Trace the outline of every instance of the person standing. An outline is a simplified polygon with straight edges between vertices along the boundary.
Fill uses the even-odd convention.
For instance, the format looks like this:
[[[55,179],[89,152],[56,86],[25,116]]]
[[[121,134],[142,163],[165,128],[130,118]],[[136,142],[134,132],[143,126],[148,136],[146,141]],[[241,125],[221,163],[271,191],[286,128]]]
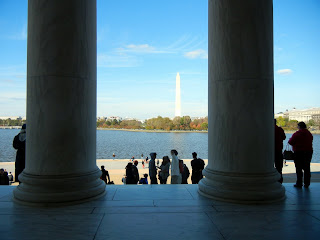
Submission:
[[[278,120],[274,119],[275,131],[275,157],[274,161],[275,167],[279,173],[280,174],[280,178],[279,181],[282,185],[283,179],[282,171],[283,165],[283,156],[282,152],[283,146],[283,140],[287,139],[283,129],[281,127],[277,126],[277,121]]]
[[[9,185],[9,182],[8,173],[6,172],[5,171],[2,167],[0,170],[0,185]]]
[[[198,184],[198,183],[203,177],[202,171],[204,168],[205,164],[203,160],[199,158],[197,158],[197,153],[195,152],[192,153],[193,159],[191,162],[192,170],[192,177],[191,175],[192,184]]]
[[[158,184],[156,176],[157,176],[157,172],[155,164],[156,155],[158,155],[154,152],[153,152],[151,153],[150,154],[151,160],[149,162],[149,174],[151,182],[150,184]]]
[[[171,184],[181,184],[182,180],[182,177],[180,171],[179,165],[179,161],[178,156],[177,158],[178,153],[175,149],[171,150],[172,161],[171,166]]]
[[[312,157],[313,151],[313,147],[312,145],[313,141],[313,137],[311,133],[306,129],[306,124],[303,122],[299,122],[297,128],[298,126],[298,131],[295,132],[289,140],[288,143],[292,146],[294,154],[294,164],[295,162],[297,181],[294,187],[301,188],[303,184],[303,171],[304,173],[304,188],[308,188],[310,184],[311,175],[310,170],[310,165]]]
[[[184,164],[183,160],[178,160],[180,161],[181,161],[181,162],[183,169],[182,174],[181,172],[182,176],[182,182],[180,183],[184,184],[188,184],[188,179],[190,175],[190,173],[188,167],[187,168],[186,164]]]
[[[167,178],[169,177],[170,161],[169,157],[168,156],[164,156],[163,159],[162,163],[159,168],[160,168],[159,176],[160,184],[166,184],[167,182]]]
[[[136,184],[138,183],[134,181],[136,180],[134,176],[134,171],[133,167],[134,169],[132,162],[129,162],[126,167],[126,184]]]
[[[109,181],[110,183],[110,177],[108,172],[109,171],[105,170],[104,164],[103,166],[102,164],[101,169],[102,174],[100,178],[102,180],[103,180],[107,185]]]
[[[138,160],[135,160],[133,166],[133,173],[135,181],[135,183],[138,183],[139,181],[139,172],[137,167],[138,165]]]
[[[14,137],[13,143],[13,147],[16,149],[17,149],[15,165],[15,181],[20,183],[19,176],[20,173],[24,170],[25,166],[25,158],[26,140],[26,124],[23,124],[23,125],[19,134]]]

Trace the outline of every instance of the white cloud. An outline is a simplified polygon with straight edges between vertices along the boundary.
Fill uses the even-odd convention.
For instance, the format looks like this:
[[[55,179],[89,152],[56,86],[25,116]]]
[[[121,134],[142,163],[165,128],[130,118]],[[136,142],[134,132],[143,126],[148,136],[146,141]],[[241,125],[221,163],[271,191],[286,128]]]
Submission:
[[[156,49],[155,48],[147,44],[136,45],[134,44],[129,44],[131,45],[127,45],[126,48],[132,51],[137,52],[152,52]]]
[[[292,70],[290,69],[279,69],[281,70],[277,70],[277,74],[282,75],[288,75],[292,73]]]
[[[126,55],[127,54],[98,54],[97,59],[97,66],[99,67],[112,68],[131,67],[135,67],[139,65],[139,62],[135,57]]]
[[[154,47],[149,45],[150,44],[142,44],[138,45],[134,44],[130,44],[128,45],[124,46],[126,47],[118,48],[117,51],[119,53],[123,53],[127,52],[134,53],[147,54],[170,53],[174,53],[171,51],[163,50],[159,50]]]
[[[192,59],[202,58],[200,59],[208,59],[208,55],[206,51],[202,49],[197,49],[199,50],[189,51],[191,52],[187,52],[183,55],[187,58]]]

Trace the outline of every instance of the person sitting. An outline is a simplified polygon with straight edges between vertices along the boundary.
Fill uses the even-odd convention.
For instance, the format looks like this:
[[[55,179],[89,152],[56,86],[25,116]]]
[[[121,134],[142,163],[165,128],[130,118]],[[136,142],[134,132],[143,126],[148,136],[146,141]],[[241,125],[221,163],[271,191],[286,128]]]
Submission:
[[[102,164],[101,169],[102,174],[100,178],[102,180],[103,180],[107,185],[109,181],[110,183],[110,178],[109,174],[107,170],[105,170],[105,168]],[[108,177],[108,182],[107,180]]]
[[[144,174],[144,176],[143,174],[144,178],[141,178],[139,182],[139,184],[148,184],[148,174]]]

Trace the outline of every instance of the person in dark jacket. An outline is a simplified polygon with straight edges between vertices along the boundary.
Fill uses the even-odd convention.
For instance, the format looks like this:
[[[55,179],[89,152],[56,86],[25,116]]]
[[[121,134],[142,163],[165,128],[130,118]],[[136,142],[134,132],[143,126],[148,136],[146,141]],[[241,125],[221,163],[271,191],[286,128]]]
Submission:
[[[22,128],[19,134],[14,137],[13,143],[13,147],[16,149],[17,149],[15,165],[15,181],[20,183],[19,176],[20,173],[24,170],[25,166],[25,159],[26,141],[26,124],[23,124]]]
[[[8,173],[5,171],[4,170],[2,167],[0,170],[0,185],[9,185],[9,182]]]
[[[276,119],[274,119],[275,131],[275,157],[274,162],[275,160],[275,168],[276,168],[280,175],[280,177],[279,182],[282,183],[283,181],[282,171],[283,165],[283,156],[282,152],[283,146],[283,140],[287,139],[283,129],[275,124],[277,123]]]
[[[134,181],[136,180],[134,176],[134,171],[133,167],[134,169],[132,162],[129,162],[126,167],[126,184],[136,184],[138,183]]]
[[[313,153],[313,147],[312,145],[313,141],[313,137],[311,133],[306,129],[306,124],[303,122],[298,122],[298,128],[299,130],[294,133],[288,142],[292,146],[294,154],[294,161],[296,169],[297,181],[294,187],[301,188],[303,184],[303,171],[304,173],[304,188],[308,188],[310,184],[311,175],[310,170],[310,165]]]
[[[183,160],[178,160],[181,161],[182,161],[183,169],[182,176],[182,180],[181,184],[188,184],[188,179],[190,175],[190,173],[188,167],[187,168],[186,164],[183,163]]]
[[[193,159],[191,162],[192,170],[192,177],[191,175],[192,184],[198,184],[199,181],[203,178],[202,171],[204,168],[205,164],[203,160],[199,158],[197,158],[197,153],[195,152],[192,153]]]
[[[109,174],[107,170],[105,170],[105,168],[102,164],[101,169],[102,174],[100,178],[102,180],[107,184],[110,182],[110,178]]]
[[[133,169],[133,173],[136,185],[139,181],[139,173],[137,165],[138,167],[138,160],[134,160]]]

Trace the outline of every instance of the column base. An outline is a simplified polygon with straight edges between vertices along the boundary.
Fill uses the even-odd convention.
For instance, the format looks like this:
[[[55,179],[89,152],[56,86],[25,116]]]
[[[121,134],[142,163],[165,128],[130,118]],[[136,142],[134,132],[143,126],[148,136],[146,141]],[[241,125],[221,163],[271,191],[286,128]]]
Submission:
[[[19,178],[22,183],[13,190],[13,201],[22,205],[47,207],[71,205],[77,204],[93,200],[105,195],[106,184],[98,178],[101,176],[101,172],[98,168],[97,170],[87,173],[72,175],[36,175],[30,174],[24,171],[19,175]]]
[[[221,172],[206,168],[203,172],[205,177],[199,183],[199,193],[204,196],[210,198],[221,201],[239,203],[253,204],[278,202],[285,199],[285,189],[278,181],[280,177],[278,172],[275,170],[269,173],[257,174],[247,174],[239,173]]]

